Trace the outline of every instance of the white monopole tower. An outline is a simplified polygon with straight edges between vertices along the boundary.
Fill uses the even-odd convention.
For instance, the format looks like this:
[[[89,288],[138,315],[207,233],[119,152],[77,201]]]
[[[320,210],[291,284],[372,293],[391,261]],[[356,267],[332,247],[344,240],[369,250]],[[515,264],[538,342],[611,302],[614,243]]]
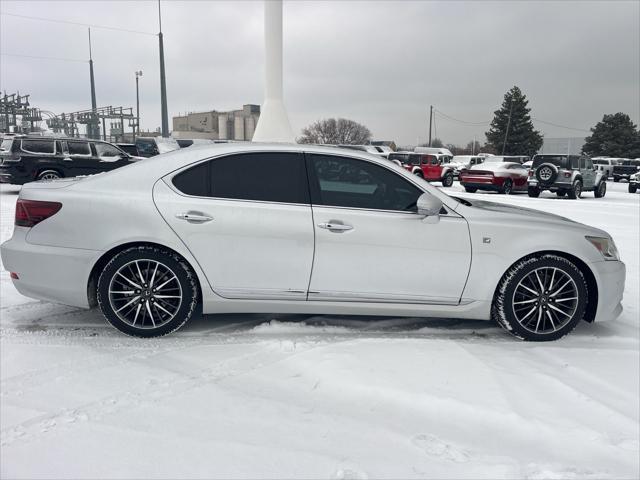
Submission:
[[[261,109],[260,117],[252,140],[259,142],[278,142],[295,143],[295,139],[284,104],[283,97],[283,31],[282,0],[265,0],[264,4],[265,50],[265,99]]]

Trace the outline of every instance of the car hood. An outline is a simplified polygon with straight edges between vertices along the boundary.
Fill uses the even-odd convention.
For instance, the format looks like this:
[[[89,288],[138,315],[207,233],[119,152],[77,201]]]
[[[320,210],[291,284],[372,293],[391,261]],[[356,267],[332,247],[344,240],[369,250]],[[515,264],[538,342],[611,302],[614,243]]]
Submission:
[[[604,231],[575,221],[562,216],[528,208],[505,204],[465,198],[471,205],[462,207],[468,216],[473,217],[475,212],[477,216],[481,216],[487,219],[508,223],[513,222],[526,223],[536,228],[545,225],[556,228],[563,227],[575,230],[581,230],[589,235],[605,237],[611,237]],[[462,210],[459,207],[456,211]]]

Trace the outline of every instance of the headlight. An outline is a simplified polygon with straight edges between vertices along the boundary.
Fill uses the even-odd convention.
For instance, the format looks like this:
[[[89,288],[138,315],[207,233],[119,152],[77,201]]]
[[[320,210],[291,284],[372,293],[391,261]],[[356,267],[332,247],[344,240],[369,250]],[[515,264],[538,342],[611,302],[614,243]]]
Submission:
[[[605,260],[620,260],[619,253],[613,240],[614,239],[603,237],[596,237],[586,236],[585,238],[602,254]]]

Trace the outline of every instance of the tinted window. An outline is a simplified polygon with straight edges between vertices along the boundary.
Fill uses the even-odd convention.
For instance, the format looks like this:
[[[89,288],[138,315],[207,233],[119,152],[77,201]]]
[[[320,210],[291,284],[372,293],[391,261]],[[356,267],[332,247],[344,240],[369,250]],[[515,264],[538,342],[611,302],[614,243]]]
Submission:
[[[248,153],[219,158],[211,161],[211,196],[221,198],[294,203],[309,203],[308,186],[303,155],[296,153]]]
[[[303,155],[296,153],[249,153],[218,158],[194,167],[176,176],[172,182],[182,192],[189,195],[234,199],[294,203],[309,203],[308,184]]]
[[[111,157],[122,156],[122,152],[117,148],[112,145],[105,143],[96,143],[94,144],[96,151],[97,157]]]
[[[50,140],[24,139],[26,140],[22,140],[22,150],[33,153],[43,153],[54,154],[54,142]]]
[[[324,155],[308,155],[312,172],[312,203],[322,205],[386,210],[415,211],[417,199],[422,193],[419,189],[399,175],[383,167],[365,161],[347,158]]]
[[[136,144],[138,151],[141,155],[158,155],[158,150],[154,141],[149,139],[136,139]]]
[[[175,176],[173,180],[173,183],[176,188],[187,195],[200,196],[210,196],[209,167],[209,162],[204,162],[181,173]]]
[[[67,143],[68,151],[69,155],[90,155],[91,153],[89,145],[87,142],[82,142],[68,141]]]

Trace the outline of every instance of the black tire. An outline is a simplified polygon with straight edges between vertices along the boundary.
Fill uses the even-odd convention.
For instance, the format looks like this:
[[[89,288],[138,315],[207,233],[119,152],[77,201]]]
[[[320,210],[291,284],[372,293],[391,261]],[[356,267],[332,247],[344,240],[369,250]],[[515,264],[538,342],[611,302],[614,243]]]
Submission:
[[[540,196],[541,190],[537,187],[528,187],[528,196],[531,197],[536,198]]]
[[[499,191],[499,192],[503,194],[510,195],[512,192],[513,184],[512,180],[508,179],[507,178],[503,184],[503,185]]]
[[[637,191],[637,187],[634,185],[629,184],[628,188],[628,192],[631,193],[636,193]]]
[[[415,175],[419,177],[424,179],[424,175],[422,171],[420,170],[418,170],[414,172]]]
[[[575,180],[571,188],[568,192],[568,197],[571,199],[578,199],[581,197],[582,191],[582,181],[578,179],[579,180]]]
[[[45,180],[53,180],[63,178],[63,176],[59,171],[51,169],[41,171],[38,175],[37,178],[38,181]]]
[[[616,184],[617,183],[620,181],[620,178],[615,176],[614,175],[613,180]]]
[[[606,194],[606,190],[607,188],[606,183],[603,179],[594,191],[594,194],[595,198],[603,198]]]
[[[563,197],[565,196],[567,192],[564,190],[559,190],[555,192],[558,197]]]
[[[118,330],[128,335],[139,337],[156,337],[168,334],[182,327],[194,314],[199,296],[195,274],[187,263],[175,253],[158,247],[146,246],[140,246],[127,249],[115,255],[104,268],[99,277],[97,292],[97,302],[106,320]],[[132,280],[123,281],[121,271]],[[157,291],[152,288],[154,284],[161,288]],[[134,284],[143,288],[138,290]],[[164,293],[161,297],[157,292]],[[143,285],[143,280],[149,283]],[[111,290],[112,286],[118,290]]]
[[[475,187],[469,187],[465,186],[465,191],[469,193],[475,193],[478,189]]]
[[[585,314],[588,297],[588,288],[583,274],[572,262],[563,257],[552,255],[526,257],[519,261],[506,272],[497,288],[492,307],[492,316],[497,323],[514,336],[527,341],[546,341],[557,340],[572,331]],[[537,275],[542,276],[544,271],[545,278],[540,283],[548,287],[550,281],[552,288],[538,297],[529,293],[530,298],[526,297],[527,292],[522,285],[535,287],[535,283],[528,283],[531,277]],[[568,301],[558,297],[564,295],[575,295],[575,299]],[[566,290],[558,287],[559,277],[562,283],[567,279]]]
[[[447,173],[442,179],[442,183],[443,187],[450,187],[453,185],[454,177],[452,173]]]
[[[537,168],[535,174],[537,179],[541,185],[552,185],[557,177],[558,173],[558,168],[554,164],[550,163],[544,163]]]

